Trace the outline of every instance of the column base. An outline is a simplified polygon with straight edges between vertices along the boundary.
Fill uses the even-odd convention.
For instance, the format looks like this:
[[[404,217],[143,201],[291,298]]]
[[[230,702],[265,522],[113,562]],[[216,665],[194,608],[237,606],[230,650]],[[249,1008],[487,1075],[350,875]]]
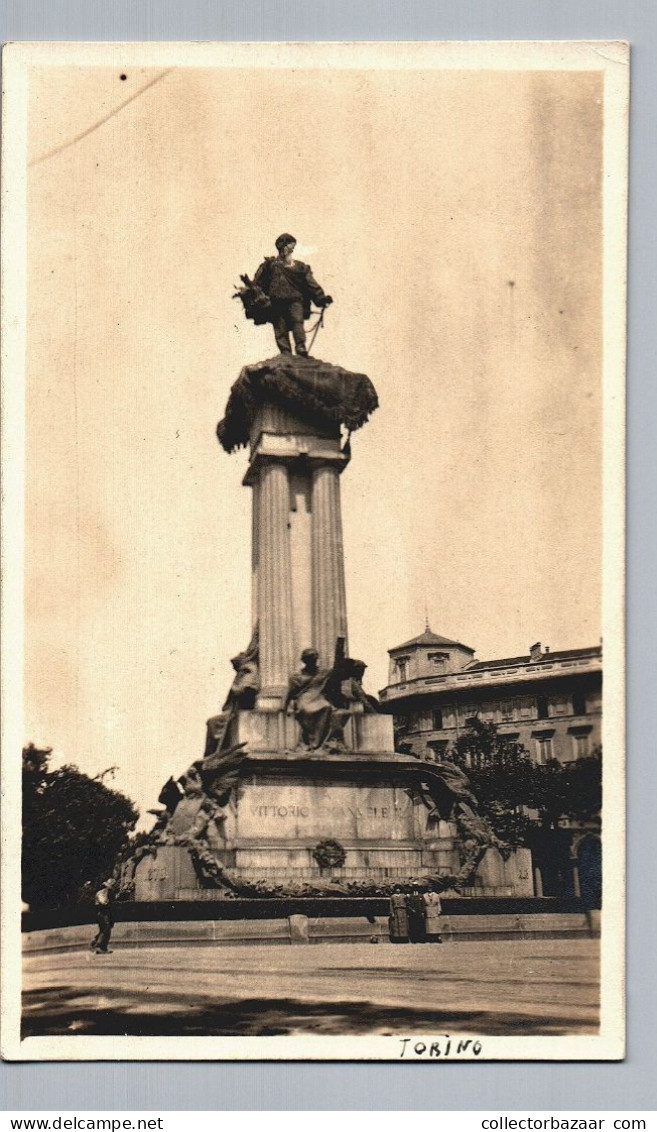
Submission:
[[[256,701],[256,710],[263,712],[277,712],[282,711],[285,697],[287,693],[287,688],[273,688],[258,693]]]

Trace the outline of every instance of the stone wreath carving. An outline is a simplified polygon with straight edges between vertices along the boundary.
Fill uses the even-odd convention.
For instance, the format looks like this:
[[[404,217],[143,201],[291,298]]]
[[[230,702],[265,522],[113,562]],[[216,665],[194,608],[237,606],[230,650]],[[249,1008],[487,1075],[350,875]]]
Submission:
[[[312,856],[321,869],[339,868],[343,866],[346,859],[346,853],[342,845],[337,841],[328,839],[318,843],[312,851]]]

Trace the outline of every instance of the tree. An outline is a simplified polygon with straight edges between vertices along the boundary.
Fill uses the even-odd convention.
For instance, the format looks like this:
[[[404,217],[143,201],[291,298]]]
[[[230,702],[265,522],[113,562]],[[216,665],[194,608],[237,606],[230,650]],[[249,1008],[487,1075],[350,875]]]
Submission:
[[[486,722],[474,717],[452,747],[452,756],[457,764],[463,767],[469,779],[482,814],[488,818],[496,835],[509,845],[516,846],[524,844],[528,833],[534,823],[526,811],[532,805],[535,789],[535,766],[525,748],[519,743],[500,734],[495,724]]]
[[[535,764],[524,747],[517,742],[506,739],[493,723],[486,723],[474,717],[452,747],[453,759],[465,769],[482,811],[489,819],[497,836],[511,845],[534,844],[537,830],[557,830],[563,818],[587,823],[598,818],[601,806],[601,749],[589,756],[565,764],[553,759],[543,765]]]
[[[138,818],[138,811],[127,797],[105,785],[103,780],[112,771],[106,771],[91,779],[72,764],[50,770],[51,749],[40,750],[29,744],[23,751],[23,826],[22,871],[23,898],[30,906],[57,907],[76,900],[84,884],[99,884],[110,875]]]

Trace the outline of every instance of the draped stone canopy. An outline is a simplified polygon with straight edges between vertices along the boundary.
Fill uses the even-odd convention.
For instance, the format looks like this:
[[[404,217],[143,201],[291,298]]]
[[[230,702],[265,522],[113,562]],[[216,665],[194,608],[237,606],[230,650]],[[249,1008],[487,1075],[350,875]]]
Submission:
[[[378,405],[376,390],[368,377],[312,357],[280,354],[275,357],[243,368],[230,393],[223,420],[218,423],[217,434],[222,447],[229,453],[249,443],[250,429],[259,407],[266,400],[321,426],[342,424],[351,432],[363,426]]]

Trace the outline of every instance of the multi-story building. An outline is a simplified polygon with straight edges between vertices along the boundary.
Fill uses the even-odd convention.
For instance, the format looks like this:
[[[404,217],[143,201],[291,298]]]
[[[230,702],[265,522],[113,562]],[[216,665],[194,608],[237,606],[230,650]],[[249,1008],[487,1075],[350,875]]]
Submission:
[[[380,693],[381,710],[394,714],[398,733],[411,744],[416,756],[441,759],[472,718],[495,723],[503,736],[521,743],[539,764],[554,758],[564,763],[591,754],[601,743],[602,646],[550,652],[538,643],[530,647],[528,655],[478,662],[472,648],[433,633],[428,626],[421,635],[390,650],[389,684]]]

